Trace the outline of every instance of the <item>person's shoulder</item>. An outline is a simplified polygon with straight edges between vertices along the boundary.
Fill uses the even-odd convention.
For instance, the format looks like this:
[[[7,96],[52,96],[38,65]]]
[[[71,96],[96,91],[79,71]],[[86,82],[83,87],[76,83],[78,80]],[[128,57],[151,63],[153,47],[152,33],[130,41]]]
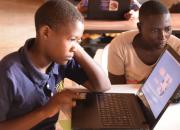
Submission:
[[[134,36],[140,32],[137,30],[130,30],[128,31],[122,32],[123,35],[130,36],[128,35]]]
[[[170,35],[170,37],[168,41],[171,43],[169,44],[173,43],[180,44],[180,38],[179,38],[174,35]]]
[[[9,70],[13,68],[15,67],[13,66],[19,64],[21,58],[19,57],[19,53],[17,52],[13,52],[9,54],[5,56],[5,57],[1,59],[0,64],[0,72]]]
[[[168,43],[179,55],[180,53],[180,39],[177,37],[173,35],[171,35],[168,41]]]
[[[130,31],[126,31],[121,33],[112,40],[112,44],[114,44],[123,45],[123,47],[125,43],[127,46],[128,43],[131,44],[134,38],[138,33],[138,31],[136,30],[132,30]]]
[[[138,30],[129,30],[131,31],[127,31],[120,33],[117,37],[117,38],[121,38],[122,37],[126,39],[127,37],[131,38],[128,36],[132,36],[130,37],[134,38],[134,36],[138,34]]]

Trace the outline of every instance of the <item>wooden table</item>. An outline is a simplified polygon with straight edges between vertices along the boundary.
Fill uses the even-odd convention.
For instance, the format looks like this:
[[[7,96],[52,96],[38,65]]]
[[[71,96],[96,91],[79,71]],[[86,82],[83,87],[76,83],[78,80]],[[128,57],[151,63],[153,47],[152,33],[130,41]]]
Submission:
[[[166,110],[161,118],[155,127],[154,130],[179,130],[180,128],[180,103],[178,104],[170,104],[170,105]],[[137,92],[140,87],[140,85],[135,85],[129,84],[131,85],[113,85],[111,89],[112,90],[110,90],[106,92],[117,93],[137,93]],[[71,127],[71,110],[67,110],[67,112],[64,116],[63,114],[64,117],[61,116],[58,123],[62,125],[63,126],[62,130],[71,130],[70,125]],[[76,88],[72,87],[69,88],[74,89],[76,89],[78,91],[87,91],[87,90],[81,87],[76,86]],[[64,128],[66,129],[63,129]]]
[[[137,25],[136,25],[138,21],[139,20],[136,19],[132,20],[116,21],[105,21],[89,20],[85,20],[85,34],[86,32],[89,33],[108,33],[112,32],[113,33],[117,33],[125,31],[137,29]],[[175,14],[171,14],[172,18],[172,23],[173,33],[180,34],[180,13],[173,13]]]

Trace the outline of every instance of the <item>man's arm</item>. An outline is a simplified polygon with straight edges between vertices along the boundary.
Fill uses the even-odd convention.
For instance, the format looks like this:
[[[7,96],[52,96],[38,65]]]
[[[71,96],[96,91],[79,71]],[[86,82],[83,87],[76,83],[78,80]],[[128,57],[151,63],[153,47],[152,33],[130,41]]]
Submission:
[[[124,84],[128,83],[126,81],[126,70],[125,72],[126,64],[125,65],[126,58],[126,54],[125,52],[127,48],[126,49],[126,44],[127,44],[125,40],[124,39],[123,33],[121,34],[112,40],[110,44],[109,43],[108,54],[108,75],[111,82],[111,84]]]
[[[80,45],[77,45],[77,47],[75,53],[75,58],[81,66],[86,73],[88,77],[89,80],[84,83],[83,85],[87,88],[92,91],[101,92],[105,91],[109,89],[110,89],[110,85],[111,85],[109,80],[102,68],[88,55]]]
[[[0,124],[0,130],[28,130],[35,126],[42,121],[47,118],[51,118],[52,117],[59,112],[60,108],[62,110],[64,110],[71,107],[75,105],[75,103],[74,99],[79,99],[80,97],[80,95],[77,95],[79,94],[69,90],[63,90],[62,92],[58,93],[52,98],[50,100],[47,104],[31,112],[26,114],[23,116],[10,120],[1,121]]]
[[[111,84],[126,84],[126,80],[125,75],[115,75],[109,72],[108,71],[108,75],[111,82]]]
[[[47,115],[45,111],[42,111],[44,110],[40,108],[40,109],[34,111],[21,117],[15,119],[9,120],[4,121],[0,122],[0,129],[3,130],[27,130],[31,128],[39,123],[43,120],[47,118]]]

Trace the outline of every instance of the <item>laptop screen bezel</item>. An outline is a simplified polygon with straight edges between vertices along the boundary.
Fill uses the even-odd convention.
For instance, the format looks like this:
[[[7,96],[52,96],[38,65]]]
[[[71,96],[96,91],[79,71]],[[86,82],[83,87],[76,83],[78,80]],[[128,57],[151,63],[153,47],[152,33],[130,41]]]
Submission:
[[[170,103],[172,98],[175,94],[180,86],[180,84],[179,84],[176,89],[174,93],[172,95],[168,101],[165,106],[160,113],[157,118],[154,117],[153,112],[152,112],[150,107],[147,101],[145,96],[142,91],[143,85],[142,86],[139,90],[137,94],[137,96],[138,96],[140,100],[139,100],[142,110],[143,111],[146,118],[147,122],[148,123],[150,128],[153,129],[163,114],[167,108]],[[157,64],[160,60],[162,56],[166,50],[180,63],[180,56],[168,45],[167,45],[162,53],[160,57],[156,63]],[[151,74],[150,74],[147,79],[148,79]],[[156,66],[155,64],[154,69]]]

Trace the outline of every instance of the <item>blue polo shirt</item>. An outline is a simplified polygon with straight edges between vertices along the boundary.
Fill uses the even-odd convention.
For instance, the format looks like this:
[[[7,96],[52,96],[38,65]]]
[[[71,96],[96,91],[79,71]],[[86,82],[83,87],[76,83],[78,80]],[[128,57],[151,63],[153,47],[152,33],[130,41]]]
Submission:
[[[34,43],[34,39],[30,39],[26,41],[25,45],[16,52],[10,54],[3,58],[0,63],[0,117],[0,121],[3,121],[11,119],[16,118],[32,111],[41,106],[45,105],[54,94],[57,93],[57,84],[65,78],[68,78],[82,85],[88,79],[87,76],[75,59],[68,61],[67,65],[63,66],[56,63],[52,63],[48,70],[46,74],[42,73],[34,66],[30,60],[27,55],[27,51]],[[53,119],[54,120],[48,119],[43,123],[42,121],[41,125],[36,127],[38,130],[42,129],[46,129],[51,130],[59,115],[56,115]]]

